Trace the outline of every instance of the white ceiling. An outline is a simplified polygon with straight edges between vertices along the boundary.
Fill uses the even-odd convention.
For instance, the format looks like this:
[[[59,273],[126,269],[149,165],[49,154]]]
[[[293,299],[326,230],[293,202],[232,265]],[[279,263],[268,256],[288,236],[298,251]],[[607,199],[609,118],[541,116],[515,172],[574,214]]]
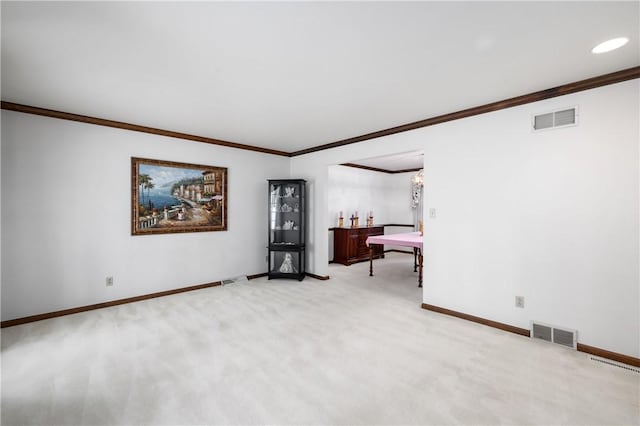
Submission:
[[[257,3],[241,2],[2,2],[2,100],[291,152],[451,112],[640,65],[640,2],[263,2]],[[597,56],[589,51],[595,44],[616,36],[627,36],[631,40],[623,49]]]

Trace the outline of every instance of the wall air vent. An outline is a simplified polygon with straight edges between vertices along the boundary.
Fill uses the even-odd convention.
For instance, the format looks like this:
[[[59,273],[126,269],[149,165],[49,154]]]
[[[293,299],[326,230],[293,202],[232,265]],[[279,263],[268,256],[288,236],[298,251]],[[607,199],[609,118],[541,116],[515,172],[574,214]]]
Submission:
[[[536,131],[552,129],[573,126],[577,125],[578,113],[577,107],[570,108],[566,108],[546,113],[533,116],[532,121],[533,130]]]
[[[538,339],[568,347],[573,349],[577,349],[577,331],[573,330],[549,325],[534,321],[531,321],[531,332],[530,334],[532,339]]]

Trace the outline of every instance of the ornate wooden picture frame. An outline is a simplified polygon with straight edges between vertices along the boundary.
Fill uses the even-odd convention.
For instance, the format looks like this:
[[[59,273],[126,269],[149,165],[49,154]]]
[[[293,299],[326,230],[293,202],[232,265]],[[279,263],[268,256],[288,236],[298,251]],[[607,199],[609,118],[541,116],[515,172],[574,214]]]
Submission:
[[[131,204],[132,208],[131,225],[131,235],[195,232],[227,231],[227,207],[228,203],[227,184],[227,168],[131,157]]]

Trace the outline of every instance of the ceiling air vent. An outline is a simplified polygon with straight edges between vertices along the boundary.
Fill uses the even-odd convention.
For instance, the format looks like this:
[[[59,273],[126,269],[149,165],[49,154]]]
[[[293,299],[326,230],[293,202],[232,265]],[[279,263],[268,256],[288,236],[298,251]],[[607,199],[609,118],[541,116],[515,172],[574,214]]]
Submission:
[[[567,109],[567,108],[533,116],[532,124],[533,126],[533,130],[537,131],[558,128],[578,125],[577,124],[577,118],[578,116],[577,107],[573,107]]]
[[[531,338],[543,340],[565,346],[573,349],[577,348],[577,330],[566,329],[533,321],[531,323]]]

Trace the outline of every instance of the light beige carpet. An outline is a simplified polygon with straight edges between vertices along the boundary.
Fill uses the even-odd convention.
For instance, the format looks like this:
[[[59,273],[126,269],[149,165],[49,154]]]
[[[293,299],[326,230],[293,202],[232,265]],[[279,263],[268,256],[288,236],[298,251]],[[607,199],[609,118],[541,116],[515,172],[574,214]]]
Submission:
[[[329,282],[307,278],[303,282],[259,279],[13,327],[2,330],[2,425],[191,424],[639,424],[640,374],[590,361],[585,354],[420,309],[422,291],[417,288],[410,255],[392,254],[376,263],[376,277],[368,277],[366,263],[351,266],[331,265]]]

